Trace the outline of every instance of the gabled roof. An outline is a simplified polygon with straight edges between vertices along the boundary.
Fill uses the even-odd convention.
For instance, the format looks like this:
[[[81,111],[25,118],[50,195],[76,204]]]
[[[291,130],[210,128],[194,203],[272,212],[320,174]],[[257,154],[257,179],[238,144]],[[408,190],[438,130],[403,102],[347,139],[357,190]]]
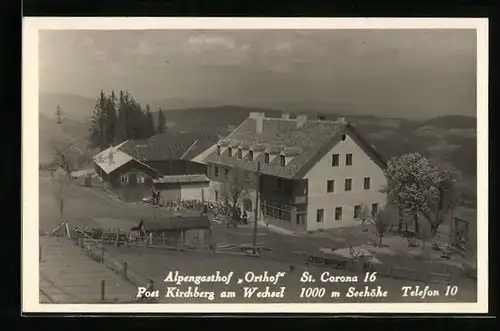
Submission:
[[[131,161],[134,161],[149,169],[154,173],[158,173],[157,171],[146,164],[124,152],[121,149],[122,147],[127,145],[130,141],[125,141],[116,146],[107,148],[96,155],[93,159],[94,163],[98,165],[105,173],[109,174],[114,171]],[[109,159],[112,154],[112,160]]]
[[[257,162],[261,162],[261,173],[274,176],[293,179],[302,178],[314,165],[318,161],[340,141],[342,134],[346,133],[353,137],[363,150],[368,154],[382,167],[386,164],[373,147],[364,140],[351,124],[344,120],[338,121],[330,121],[308,120],[298,128],[296,119],[272,118],[262,117],[262,133],[256,133],[256,118],[249,117],[229,135],[223,141],[246,143],[252,146],[259,146],[261,151],[263,145],[267,151],[274,153],[289,152],[292,159],[284,167],[280,165],[280,158],[275,158],[268,164],[264,163],[265,153],[261,154],[251,162],[247,156],[239,160],[233,153],[233,157],[228,157],[226,150],[219,157],[215,151],[206,158],[206,162],[242,168],[251,171],[257,171]]]
[[[146,140],[130,140],[120,147],[120,150],[136,159],[144,162],[169,160],[178,159],[191,159],[200,154],[214,144],[220,138],[214,133],[194,133],[180,132],[176,133],[167,132],[155,135]]]
[[[115,147],[110,147],[102,151],[95,156],[94,156],[93,160],[104,172],[108,174],[121,167],[134,159],[129,155],[123,152],[119,148],[123,143]],[[111,154],[112,156],[111,161],[110,158]]]

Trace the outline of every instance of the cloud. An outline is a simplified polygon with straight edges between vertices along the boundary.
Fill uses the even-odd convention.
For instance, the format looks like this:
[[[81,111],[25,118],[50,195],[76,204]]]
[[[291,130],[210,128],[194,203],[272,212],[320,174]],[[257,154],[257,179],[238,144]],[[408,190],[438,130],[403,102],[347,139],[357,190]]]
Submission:
[[[292,47],[291,43],[287,42],[279,42],[271,47],[271,51],[278,53],[289,53],[292,51]]]
[[[223,46],[227,48],[232,49],[236,47],[236,43],[233,38],[219,36],[203,35],[199,35],[197,36],[193,36],[188,39],[188,43],[193,46],[202,47],[213,47],[217,46],[218,47]]]
[[[228,67],[232,66],[243,65],[248,62],[250,56],[251,44],[247,43],[237,43],[234,38],[226,36],[216,35],[210,35],[205,34],[192,36],[186,39],[187,43],[186,42],[187,47],[184,47],[185,59],[189,59],[199,66],[206,67]]]

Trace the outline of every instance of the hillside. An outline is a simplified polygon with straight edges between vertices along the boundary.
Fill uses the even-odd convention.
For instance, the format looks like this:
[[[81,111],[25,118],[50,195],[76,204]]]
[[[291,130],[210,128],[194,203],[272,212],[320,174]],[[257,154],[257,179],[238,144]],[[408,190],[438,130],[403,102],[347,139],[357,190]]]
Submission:
[[[409,120],[400,118],[382,118],[371,115],[347,115],[346,118],[353,123],[356,127],[378,150],[387,159],[391,157],[410,152],[419,152],[429,157],[436,157],[452,163],[461,170],[468,179],[476,179],[476,119],[472,117],[454,115],[446,116],[420,121]],[[42,95],[40,103],[40,159],[50,157],[53,145],[71,141],[77,141],[85,138],[90,127],[90,118],[92,114],[94,103],[93,99],[83,97],[66,95]],[[282,112],[278,110],[236,106],[214,106],[212,107],[200,107],[171,109],[164,112],[169,129],[175,131],[215,131],[222,136],[226,135],[244,120],[250,112],[265,112],[268,117],[280,117]],[[322,114],[318,112],[300,112],[305,113],[311,118],[322,116],[326,119],[334,120],[342,116],[340,112],[336,113]],[[57,125],[55,119],[55,110],[59,104],[63,112],[63,125]],[[156,121],[158,117],[156,111],[154,117]]]
[[[52,161],[54,156],[54,148],[59,148],[77,142],[82,146],[86,146],[86,139],[90,125],[90,121],[82,121],[66,118],[61,124],[57,124],[56,119],[43,114],[39,114],[39,155],[40,163],[48,163]]]
[[[427,125],[439,128],[456,129],[476,129],[477,122],[475,117],[466,116],[462,115],[449,115],[447,116],[443,116],[430,119],[425,121],[422,125]]]
[[[220,106],[218,107],[209,107],[185,109],[174,109],[164,112],[169,129],[177,131],[214,131],[220,134],[227,134],[238,125],[244,121],[248,117],[250,112],[265,112],[268,117],[280,117],[282,112],[275,110],[250,108],[237,106]],[[154,115],[155,121],[159,117],[155,111]]]
[[[80,120],[86,120],[91,117],[94,109],[95,103],[94,99],[81,96],[64,94],[55,94],[41,93],[39,97],[39,113],[49,117],[55,118],[57,106],[59,105],[61,110],[63,119]]]

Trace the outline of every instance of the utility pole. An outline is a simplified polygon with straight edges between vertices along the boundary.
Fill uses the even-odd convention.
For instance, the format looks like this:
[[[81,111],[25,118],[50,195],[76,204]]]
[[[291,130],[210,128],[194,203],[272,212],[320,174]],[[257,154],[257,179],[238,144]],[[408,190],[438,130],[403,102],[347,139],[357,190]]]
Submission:
[[[61,124],[62,122],[61,114],[62,116],[61,110],[59,105],[58,104],[56,112],[57,120],[57,124]]]
[[[257,226],[259,211],[259,205],[260,185],[261,176],[260,173],[260,162],[257,163],[256,182],[256,189],[255,210],[254,222],[253,235],[253,252],[255,255],[256,251],[257,233]]]

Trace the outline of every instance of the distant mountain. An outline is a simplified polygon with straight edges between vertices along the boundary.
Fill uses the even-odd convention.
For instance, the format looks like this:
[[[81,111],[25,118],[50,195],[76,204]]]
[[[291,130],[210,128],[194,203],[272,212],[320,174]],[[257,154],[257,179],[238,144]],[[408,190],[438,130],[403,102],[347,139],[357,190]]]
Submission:
[[[76,120],[88,120],[92,115],[95,104],[95,99],[76,95],[66,94],[41,93],[39,97],[39,113],[56,119],[56,111],[59,104],[63,119],[66,118]]]
[[[221,105],[222,103],[217,101],[205,99],[190,98],[174,97],[156,100],[152,100],[148,102],[144,103],[139,100],[143,106],[149,103],[151,110],[156,110],[160,109],[169,111],[171,110],[186,109],[206,107],[212,107]]]
[[[250,112],[265,112],[267,117],[280,117],[283,112],[276,110],[230,106],[207,107],[184,109],[173,109],[165,112],[166,121],[170,129],[178,131],[212,131],[221,134],[228,134],[231,129],[242,123],[248,117]],[[154,115],[155,121],[158,118],[157,111]]]
[[[358,109],[358,107],[352,104],[346,103],[336,103],[328,102],[328,103],[316,101],[293,100],[291,101],[278,101],[269,103],[269,108],[280,109],[287,111],[300,113],[321,112],[332,114],[333,113],[340,113],[351,116],[352,115],[362,115],[362,110]]]
[[[448,115],[446,116],[442,116],[434,118],[424,121],[423,125],[427,125],[439,128],[458,129],[476,129],[477,125],[477,119],[474,117],[462,115]]]
[[[476,178],[476,118],[458,115],[443,116],[422,121],[411,120],[400,118],[387,118],[351,113],[326,113],[319,111],[289,111],[292,116],[300,113],[312,118],[321,117],[328,120],[334,120],[345,116],[377,149],[386,158],[412,152],[419,152],[429,157],[438,157],[453,164],[460,169],[467,178]],[[84,139],[88,132],[95,101],[90,98],[71,95],[40,95],[40,158],[53,152],[51,145]],[[166,103],[162,106],[169,130],[178,131],[216,132],[221,136],[226,136],[249,116],[249,112],[263,112],[269,117],[280,117],[283,112],[277,109],[230,105],[224,106],[201,106],[169,108]],[[55,111],[59,103],[63,114],[63,125],[57,125]],[[170,98],[170,106],[189,102],[177,97],[174,103]],[[150,103],[155,122],[158,118],[156,104]]]

